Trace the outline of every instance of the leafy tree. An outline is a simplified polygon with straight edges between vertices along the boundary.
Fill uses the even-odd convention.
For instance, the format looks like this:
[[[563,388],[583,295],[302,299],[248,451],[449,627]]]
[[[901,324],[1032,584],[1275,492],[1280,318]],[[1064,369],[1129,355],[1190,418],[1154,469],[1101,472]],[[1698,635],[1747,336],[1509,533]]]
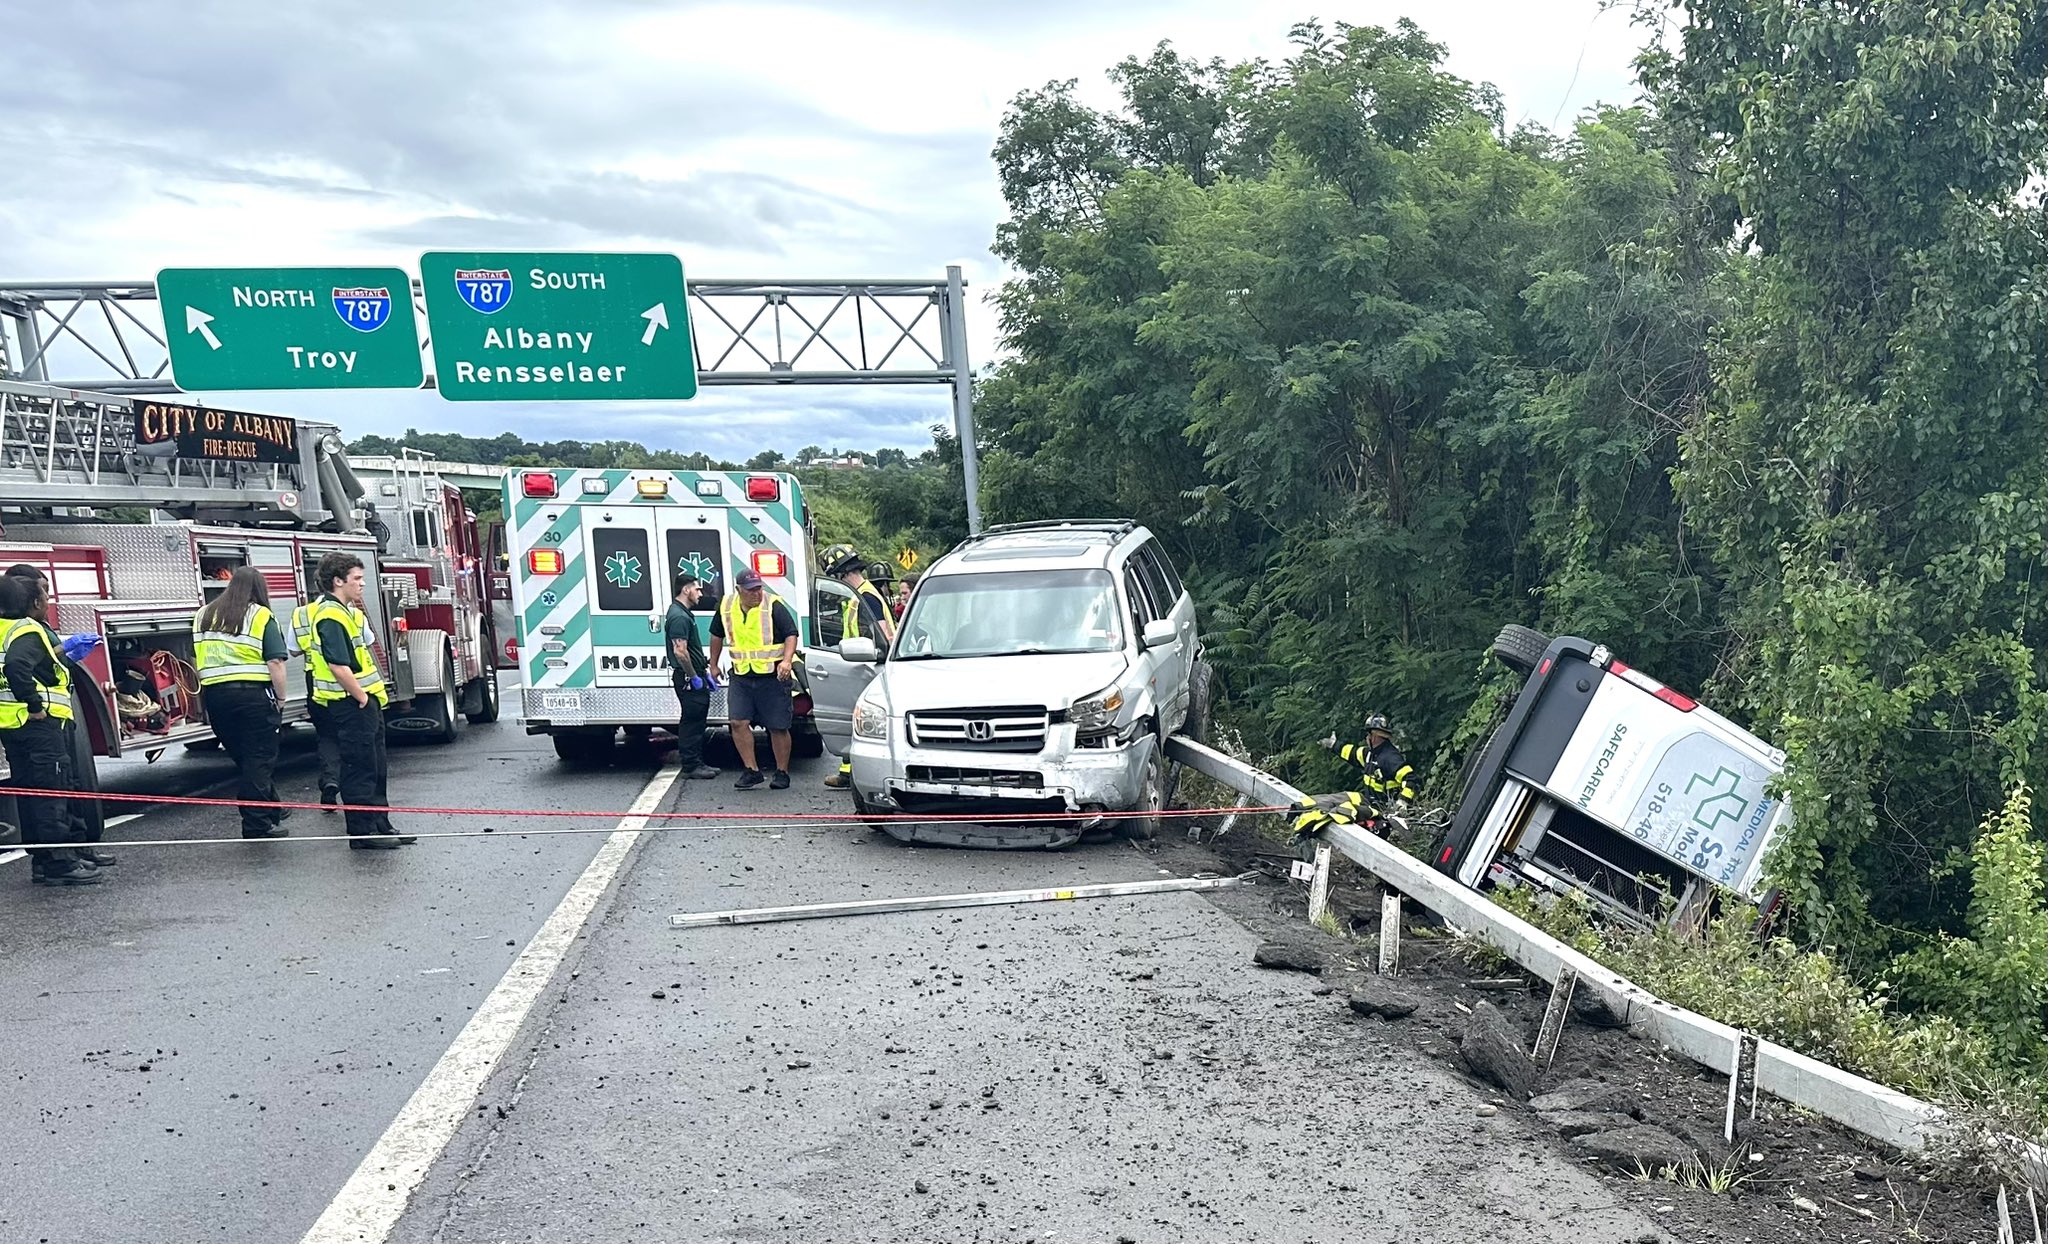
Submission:
[[[2042,780],[2044,603],[2038,570],[2048,518],[2048,394],[2039,285],[2048,254],[2035,186],[2048,151],[2048,14],[2035,4],[1989,0],[1930,6],[1860,3],[1821,7],[1789,0],[1686,0],[1682,35],[1646,61],[1648,82],[1705,159],[1719,241],[1750,256],[1727,285],[1730,308],[1713,341],[1711,398],[1687,435],[1681,481],[1690,521],[1728,580],[1728,689],[1789,752],[1787,786],[1799,824],[1772,862],[1808,933],[1878,952],[1896,923],[1957,925],[1963,896],[1928,884],[1934,864],[1968,845],[1971,827],[2012,788]]]

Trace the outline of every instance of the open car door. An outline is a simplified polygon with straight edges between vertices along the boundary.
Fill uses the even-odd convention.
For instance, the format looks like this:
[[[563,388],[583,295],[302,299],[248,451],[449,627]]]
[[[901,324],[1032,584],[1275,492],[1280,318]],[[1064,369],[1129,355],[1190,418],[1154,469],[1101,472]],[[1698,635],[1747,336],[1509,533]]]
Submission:
[[[837,581],[821,576],[814,580],[812,595],[812,625],[809,631],[816,641],[803,652],[816,725],[827,747],[836,755],[844,757],[850,748],[853,707],[879,670],[878,664],[849,661],[839,655],[837,646],[842,636],[844,606],[853,599],[851,591]]]

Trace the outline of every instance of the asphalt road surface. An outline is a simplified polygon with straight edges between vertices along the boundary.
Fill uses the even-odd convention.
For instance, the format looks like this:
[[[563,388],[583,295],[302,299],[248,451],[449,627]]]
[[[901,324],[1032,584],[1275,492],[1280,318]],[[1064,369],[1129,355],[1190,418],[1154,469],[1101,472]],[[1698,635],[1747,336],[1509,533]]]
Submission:
[[[904,847],[862,829],[799,823],[539,836],[571,825],[611,832],[618,818],[403,817],[407,830],[494,830],[377,854],[306,841],[126,849],[108,885],[75,891],[30,887],[24,864],[0,867],[0,1171],[0,1241],[495,1244],[530,1241],[1463,1241],[1483,1238],[1599,1244],[1657,1237],[1653,1226],[1507,1114],[1483,1119],[1471,1087],[1403,1050],[1369,1047],[1332,1023],[1312,979],[1250,967],[1254,936],[1197,893],[688,930],[670,927],[673,912],[1154,878],[1159,868],[1127,844],[1098,842],[1060,853],[999,854]],[[830,762],[800,765],[792,791],[742,793],[628,759],[597,773],[564,770],[547,744],[511,722],[469,730],[456,745],[393,751],[394,803],[548,810],[845,811],[819,783]],[[227,762],[202,754],[107,774],[109,789],[191,794],[221,782]],[[109,840],[232,836],[231,810],[147,805]],[[287,799],[313,797],[303,740],[279,781]],[[338,818],[299,812],[294,833],[339,832]]]

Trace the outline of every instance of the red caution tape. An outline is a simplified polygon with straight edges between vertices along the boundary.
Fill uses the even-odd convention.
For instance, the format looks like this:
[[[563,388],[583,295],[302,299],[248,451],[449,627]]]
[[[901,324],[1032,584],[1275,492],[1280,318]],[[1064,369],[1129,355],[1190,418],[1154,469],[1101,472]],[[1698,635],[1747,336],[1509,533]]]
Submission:
[[[15,796],[230,808],[260,808],[353,811],[390,814],[554,818],[587,818],[617,820],[629,818],[710,821],[726,823],[758,821],[780,824],[818,823],[933,822],[959,821],[984,824],[1029,823],[1052,821],[1133,819],[1161,814],[1147,811],[1078,813],[1068,812],[933,814],[810,814],[779,812],[634,812],[426,806],[372,806],[283,801],[248,801],[226,798],[67,791],[36,788],[0,787]],[[1180,818],[1287,812],[1290,807],[1280,805],[1166,810],[1165,814]]]

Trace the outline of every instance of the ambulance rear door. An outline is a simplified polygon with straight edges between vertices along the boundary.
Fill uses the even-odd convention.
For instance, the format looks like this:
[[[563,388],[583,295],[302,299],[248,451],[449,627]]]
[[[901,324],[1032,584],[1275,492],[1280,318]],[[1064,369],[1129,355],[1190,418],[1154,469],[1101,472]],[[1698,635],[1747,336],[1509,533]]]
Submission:
[[[584,542],[583,570],[588,600],[588,658],[594,669],[593,685],[602,688],[669,686],[670,680],[662,633],[669,599],[662,570],[665,555],[659,551],[656,508],[625,501],[579,505]]]

